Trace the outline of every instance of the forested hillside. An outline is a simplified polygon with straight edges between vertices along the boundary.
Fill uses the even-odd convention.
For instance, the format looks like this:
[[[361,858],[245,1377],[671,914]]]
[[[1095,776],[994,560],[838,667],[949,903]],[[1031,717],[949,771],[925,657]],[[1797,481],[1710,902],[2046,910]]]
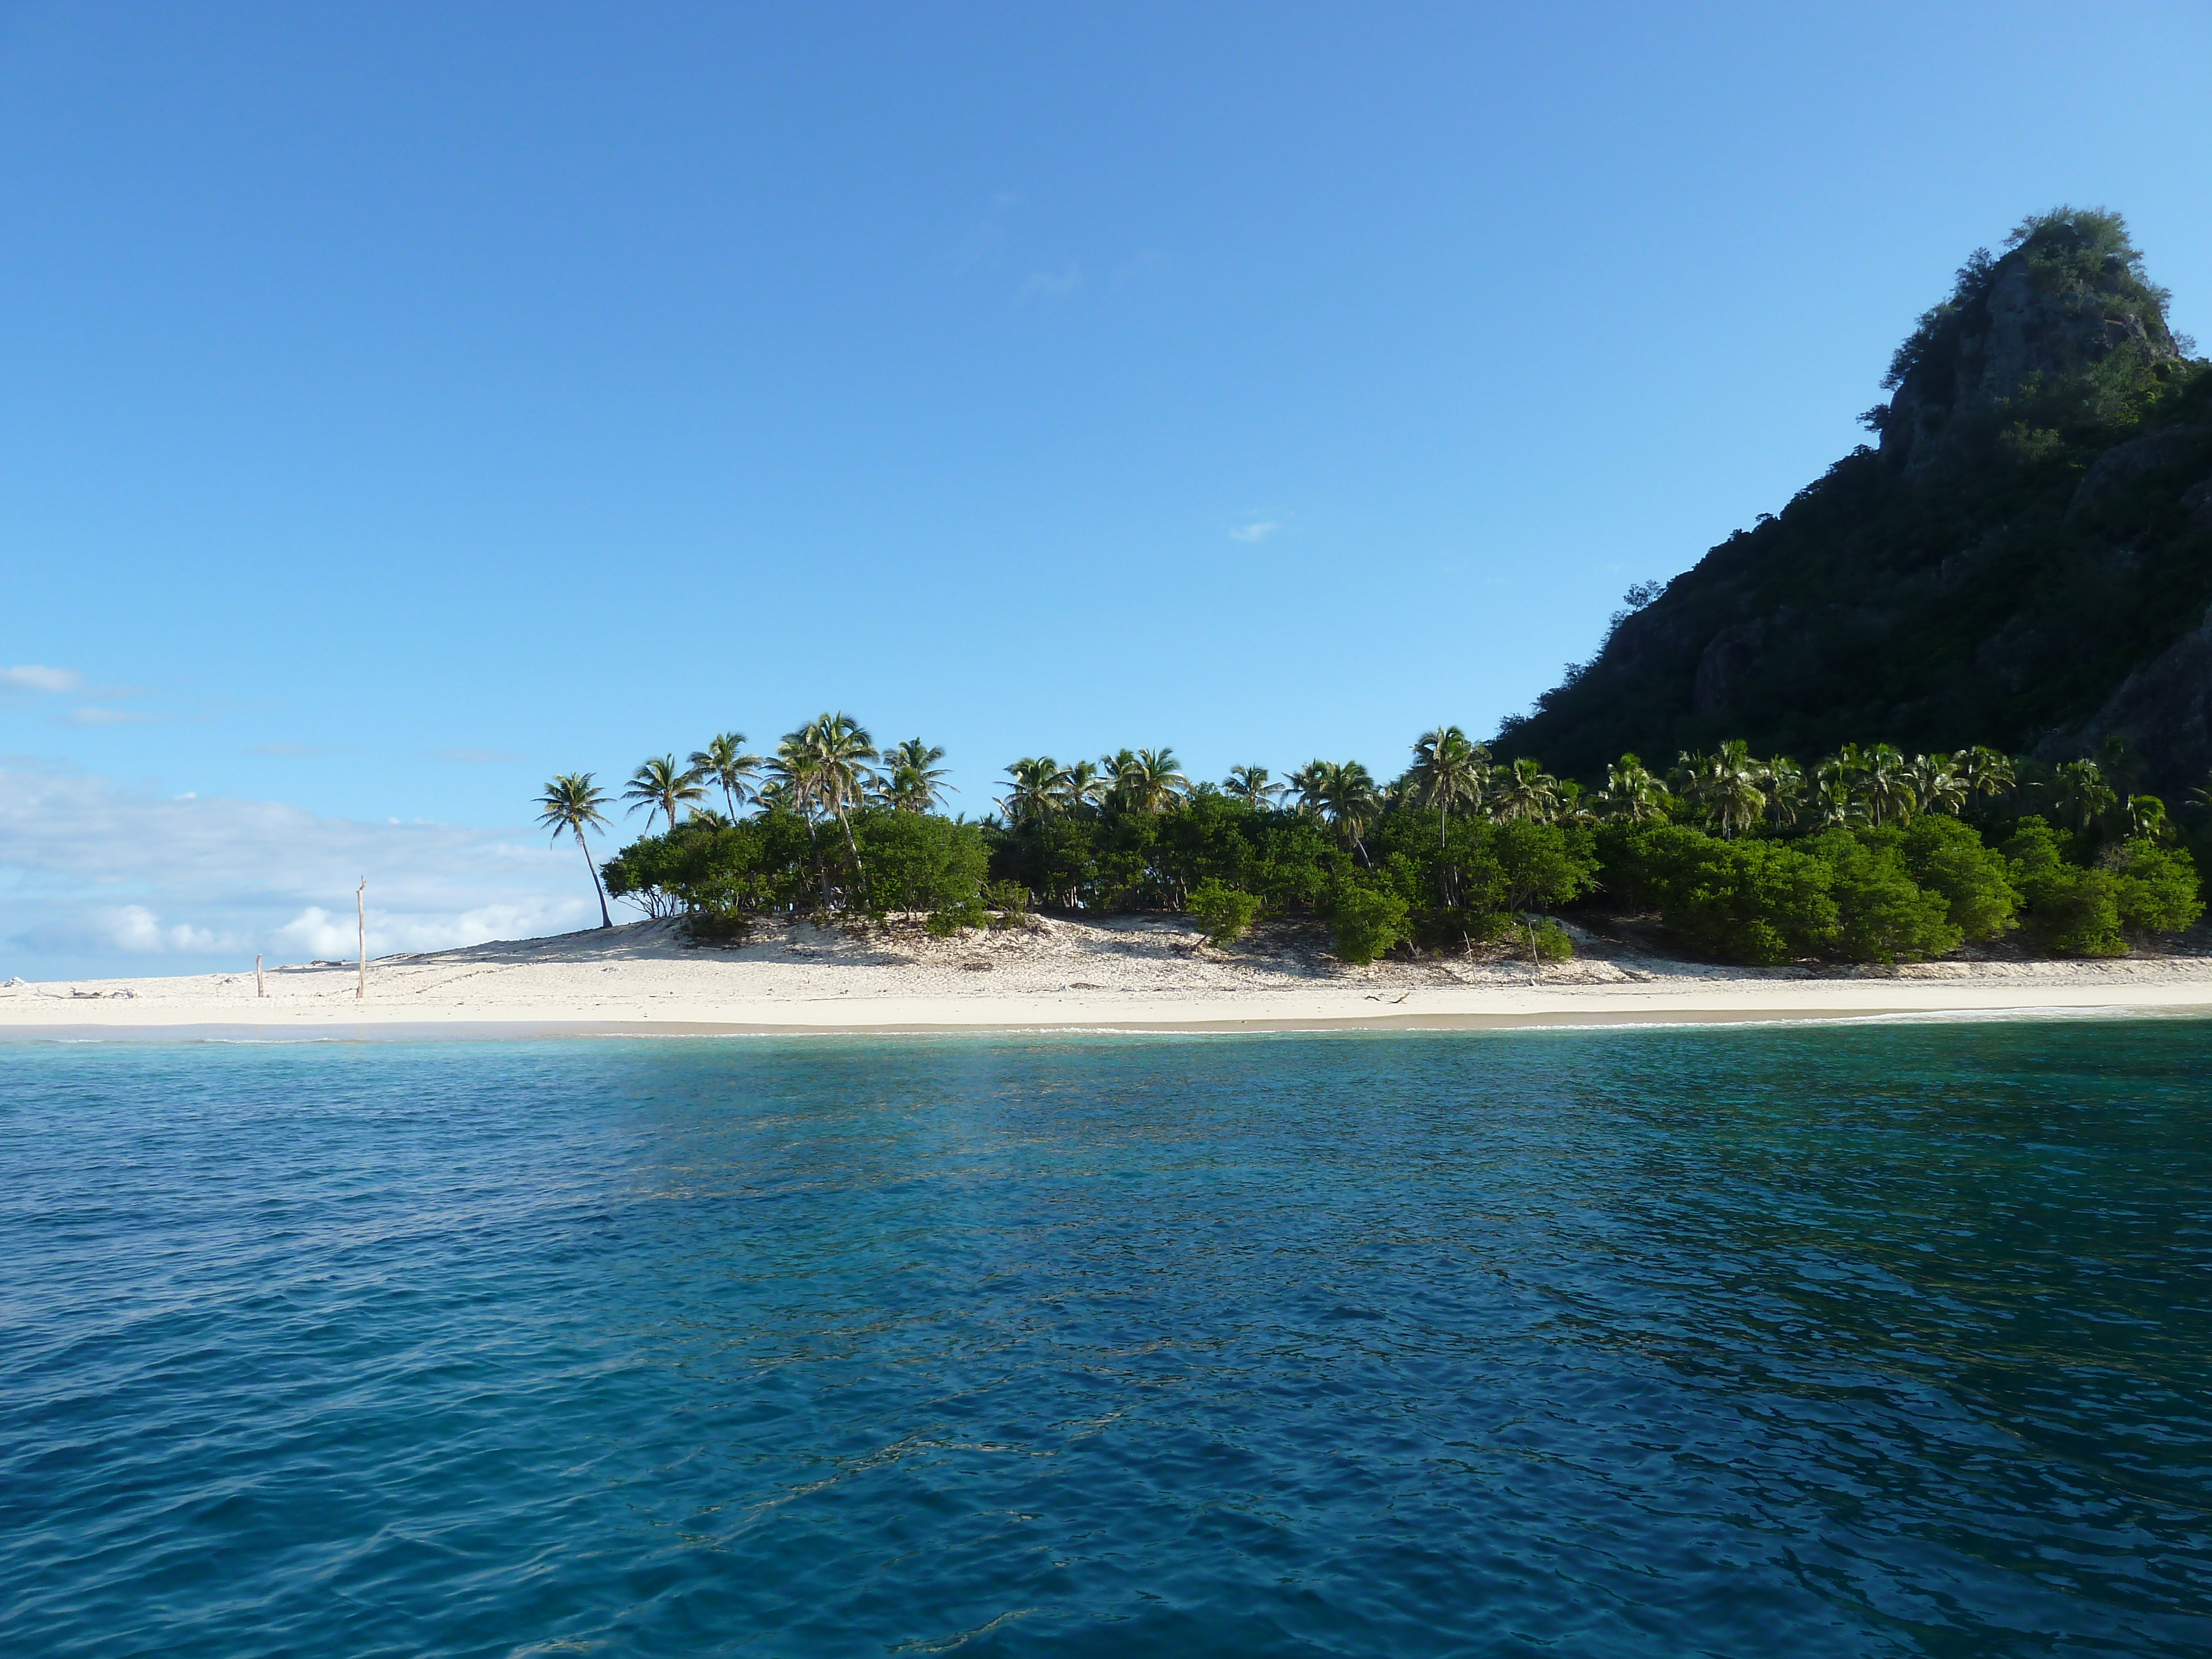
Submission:
[[[1627,750],[1658,766],[1733,738],[1763,753],[1813,754],[1876,738],[1912,752],[1988,744],[2055,763],[2124,736],[2143,757],[2147,785],[2178,795],[2212,767],[2212,368],[2168,330],[2166,292],[2151,284],[2118,216],[2064,209],[2023,223],[1999,258],[1978,251],[1897,352],[1886,382],[1891,398],[1863,417],[1879,441],[1853,451],[1772,515],[1732,536],[1662,591],[1636,589],[1595,655],[1502,729],[1494,746],[1501,757],[1540,754],[1556,774],[1595,781]]]

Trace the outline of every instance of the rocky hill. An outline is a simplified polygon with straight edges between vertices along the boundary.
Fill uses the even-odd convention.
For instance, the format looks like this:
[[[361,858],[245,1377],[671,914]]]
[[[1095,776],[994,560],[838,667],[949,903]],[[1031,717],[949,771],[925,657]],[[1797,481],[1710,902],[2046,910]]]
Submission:
[[[2174,794],[2212,769],[2212,369],[2166,326],[2166,293],[2150,283],[2117,215],[2065,209],[2024,222],[1999,258],[1978,251],[1895,355],[1887,384],[1892,396],[1863,417],[1879,442],[1854,450],[1781,509],[1723,542],[1662,591],[1635,590],[1596,654],[1498,733],[1500,755],[1538,754],[1558,774],[1595,779],[1625,750],[1663,768],[1682,750],[1742,737],[1758,751],[1812,757],[1846,742],[1888,741],[1911,751],[1986,743],[2055,762],[2087,751],[2114,733],[2132,740],[2148,764],[2147,787]]]

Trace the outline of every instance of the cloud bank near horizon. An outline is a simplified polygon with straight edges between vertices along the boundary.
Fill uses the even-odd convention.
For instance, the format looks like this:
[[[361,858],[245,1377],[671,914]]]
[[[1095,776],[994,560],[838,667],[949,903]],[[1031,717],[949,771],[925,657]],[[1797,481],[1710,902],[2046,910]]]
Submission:
[[[283,803],[137,792],[96,775],[34,761],[0,761],[0,977],[44,978],[180,973],[248,966],[257,951],[280,962],[351,956],[356,949],[355,884],[367,879],[370,954],[422,951],[575,929],[598,921],[597,906],[574,846],[549,847],[528,830],[325,818]]]

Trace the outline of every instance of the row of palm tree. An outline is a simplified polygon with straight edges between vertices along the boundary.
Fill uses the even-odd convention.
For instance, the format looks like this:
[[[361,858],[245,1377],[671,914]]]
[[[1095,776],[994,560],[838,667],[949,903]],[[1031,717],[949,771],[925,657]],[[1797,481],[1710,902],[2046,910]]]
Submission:
[[[1497,766],[1486,748],[1452,725],[1423,734],[1414,746],[1414,763],[1399,781],[1383,785],[1360,762],[1313,760],[1278,784],[1267,767],[1252,764],[1233,768],[1223,783],[1190,782],[1170,750],[1121,750],[1097,762],[1063,767],[1050,757],[1024,757],[1006,769],[1011,781],[998,805],[1007,823],[1017,827],[1109,811],[1157,812],[1192,797],[1222,794],[1255,807],[1284,806],[1332,826],[1363,861],[1369,861],[1364,836],[1376,818],[1394,806],[1407,804],[1437,811],[1440,843],[1454,811],[1480,812],[1496,821],[1556,817],[1571,793],[1531,758]]]
[[[914,738],[879,751],[869,732],[848,714],[827,713],[782,738],[769,757],[749,752],[742,732],[720,732],[681,764],[672,753],[646,760],[633,774],[621,796],[632,815],[643,811],[648,833],[657,816],[670,831],[686,817],[732,823],[745,805],[796,812],[805,821],[826,902],[829,881],[817,842],[823,818],[836,822],[865,886],[850,815],[866,804],[921,813],[939,807],[947,789],[944,749]],[[558,839],[572,835],[591,863],[586,829],[605,829],[611,798],[590,773],[557,775],[541,793],[539,823]],[[596,865],[591,869],[605,926],[612,926]],[[706,806],[710,786],[721,793],[723,811]]]
[[[1632,754],[1617,762],[1593,805],[1597,817],[1639,820],[1659,815],[1668,793],[1689,802],[1723,836],[1735,836],[1765,823],[1777,828],[1902,825],[1921,813],[1959,814],[1976,797],[2008,793],[2017,783],[2011,761],[1986,746],[1907,757],[1890,744],[1846,745],[1807,771],[1789,757],[1755,759],[1741,740],[1729,740],[1710,753],[1684,751],[1671,777],[1663,782]]]
[[[1407,772],[1386,785],[1358,762],[1312,761],[1279,783],[1259,764],[1234,767],[1222,783],[1192,782],[1170,748],[1127,750],[1064,767],[1050,757],[1024,757],[1006,769],[1010,781],[997,806],[1012,828],[1108,813],[1157,814],[1198,796],[1227,796],[1255,807],[1285,807],[1329,826],[1370,867],[1365,835],[1382,813],[1399,807],[1436,812],[1440,847],[1456,813],[1498,822],[1650,822],[1687,803],[1717,833],[1731,837],[1764,828],[1901,825],[1921,813],[1960,814],[1974,799],[2009,793],[2018,786],[2012,762],[1986,746],[1907,757],[1891,744],[1846,745],[1807,770],[1788,757],[1753,757],[1742,740],[1725,741],[1711,752],[1684,751],[1664,777],[1632,753],[1621,756],[1595,793],[1555,778],[1528,757],[1502,763],[1458,726],[1440,726],[1417,738]],[[826,714],[782,738],[769,757],[748,752],[743,732],[720,732],[680,765],[672,753],[646,761],[632,775],[620,799],[669,830],[690,817],[732,823],[744,806],[798,813],[806,823],[826,902],[830,886],[818,842],[822,826],[834,821],[866,888],[850,815],[865,805],[921,813],[938,809],[947,789],[945,750],[914,738],[879,752],[867,730],[842,712]],[[2154,796],[2118,794],[2094,758],[2060,765],[2041,787],[2055,816],[2082,830],[2119,813],[2130,835],[2169,834],[2164,806]],[[556,775],[539,799],[541,826],[574,838],[590,863],[585,829],[605,827],[609,798],[588,773]],[[611,925],[596,866],[592,872],[605,925]],[[2124,756],[2106,757],[2124,780]],[[705,805],[711,790],[720,793],[721,811]]]

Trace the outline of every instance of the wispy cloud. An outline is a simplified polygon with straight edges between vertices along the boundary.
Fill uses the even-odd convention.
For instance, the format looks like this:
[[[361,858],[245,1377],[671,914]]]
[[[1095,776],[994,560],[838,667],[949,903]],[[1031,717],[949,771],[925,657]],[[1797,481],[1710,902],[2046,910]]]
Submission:
[[[107,706],[81,705],[70,710],[64,718],[69,724],[83,726],[101,726],[153,720],[159,717],[145,713],[120,709]]]
[[[284,961],[352,950],[354,884],[368,880],[369,946],[373,956],[566,930],[598,920],[587,879],[574,845],[552,848],[531,832],[437,824],[382,824],[319,817],[279,802],[166,797],[124,789],[97,775],[27,763],[0,766],[0,977],[143,972],[150,957],[179,972],[266,951]]]
[[[1017,299],[1023,300],[1041,297],[1048,299],[1061,298],[1073,292],[1083,283],[1084,276],[1080,268],[1073,261],[1068,261],[1059,272],[1032,270],[1018,289]]]
[[[85,681],[79,671],[35,665],[23,665],[0,669],[0,689],[21,692],[47,695],[66,694],[79,690]]]
[[[1007,240],[1006,221],[1021,202],[1014,192],[1001,191],[991,196],[984,214],[970,228],[954,257],[954,270],[965,274],[995,267],[1003,261]]]
[[[1262,520],[1252,521],[1231,528],[1228,532],[1231,538],[1243,543],[1256,544],[1263,541],[1284,527],[1280,521]]]

